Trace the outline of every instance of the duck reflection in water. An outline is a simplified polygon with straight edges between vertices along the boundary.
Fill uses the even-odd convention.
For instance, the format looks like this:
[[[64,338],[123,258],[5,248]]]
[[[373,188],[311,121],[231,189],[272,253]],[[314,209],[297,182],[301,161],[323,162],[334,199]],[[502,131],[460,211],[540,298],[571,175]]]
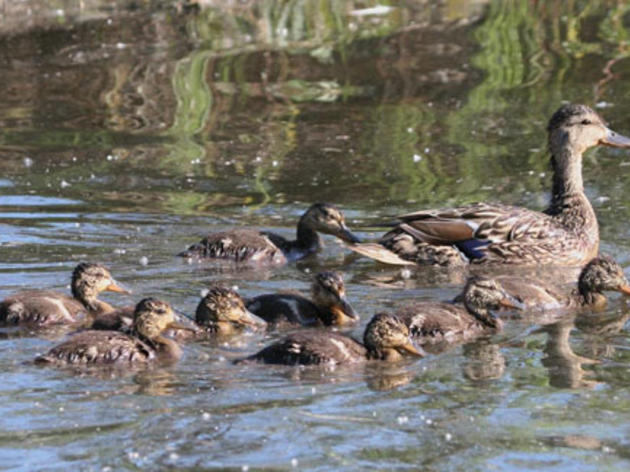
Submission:
[[[504,375],[507,363],[506,359],[500,349],[500,345],[491,342],[485,339],[481,339],[470,343],[463,346],[463,354],[465,358],[463,369],[464,376],[471,381],[495,380],[500,378]]]
[[[570,343],[570,335],[575,326],[575,319],[573,317],[541,327],[537,332],[543,332],[547,334],[547,341],[543,351],[545,355],[540,362],[546,367],[548,372],[550,385],[559,388],[592,388],[601,383],[588,378],[593,372],[583,370],[583,364],[598,364],[597,360],[580,356],[574,353]]]

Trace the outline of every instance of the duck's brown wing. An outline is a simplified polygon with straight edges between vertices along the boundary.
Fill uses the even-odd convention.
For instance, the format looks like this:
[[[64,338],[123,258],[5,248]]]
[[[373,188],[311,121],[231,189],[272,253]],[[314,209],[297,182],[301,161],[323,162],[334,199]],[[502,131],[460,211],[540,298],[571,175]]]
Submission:
[[[4,299],[0,304],[0,325],[32,325],[36,326],[54,324],[71,324],[81,322],[86,318],[87,310],[79,301],[65,294],[47,290],[30,290],[19,292]]]
[[[75,334],[65,342],[53,348],[46,354],[37,358],[35,362],[43,364],[72,365],[79,365],[145,363],[155,358],[155,351],[138,339],[123,333],[112,331],[103,331],[89,330]]]
[[[246,306],[248,310],[264,320],[268,323],[279,327],[283,325],[299,325],[308,326],[317,325],[319,318],[319,310],[315,304],[301,295],[285,293],[280,293],[276,294],[265,294],[250,299],[246,301]]]
[[[421,302],[401,308],[396,314],[409,328],[412,338],[422,344],[432,344],[457,342],[474,337],[483,331],[481,324],[463,306],[454,304],[438,302]]]
[[[336,333],[320,331],[295,333],[265,348],[247,359],[273,364],[298,365],[331,365],[361,362],[366,359],[366,351],[364,347],[353,339]]]
[[[473,263],[506,263],[535,264],[546,263],[558,258],[558,252],[567,253],[572,262],[572,245],[576,245],[574,236],[555,219],[545,213],[534,211],[524,208],[498,204],[477,203],[475,204],[441,210],[426,210],[403,215],[398,218],[403,222],[394,230],[394,234],[405,233],[414,238],[420,248],[416,257],[424,257],[422,243],[435,247],[446,246],[454,249]],[[451,250],[446,266],[458,261]],[[582,248],[576,247],[576,257],[583,259]],[[392,239],[392,231],[384,237]],[[427,257],[435,257],[430,250]]]
[[[280,263],[285,261],[283,253],[269,238],[265,233],[256,230],[242,229],[213,233],[207,236],[178,255],[184,257],[193,257],[205,259],[221,259],[239,262],[249,261],[254,262]]]

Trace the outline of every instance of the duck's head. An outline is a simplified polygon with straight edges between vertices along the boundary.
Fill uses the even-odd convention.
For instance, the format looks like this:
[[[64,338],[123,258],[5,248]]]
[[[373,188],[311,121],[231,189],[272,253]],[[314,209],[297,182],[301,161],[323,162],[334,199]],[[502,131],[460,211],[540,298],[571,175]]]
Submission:
[[[360,242],[359,238],[354,235],[345,224],[345,219],[341,211],[331,205],[324,203],[315,203],[305,212],[300,221],[301,225],[318,232],[335,236],[349,243],[356,243]]]
[[[89,308],[93,309],[99,294],[104,291],[109,291],[123,293],[131,293],[127,289],[121,286],[112,276],[109,270],[101,264],[82,262],[76,266],[72,275],[71,288],[73,296],[81,301]]]
[[[466,307],[477,319],[487,326],[494,329],[501,329],[502,325],[502,321],[492,313],[492,310],[497,310],[502,307],[522,310],[523,306],[521,302],[505,291],[505,290],[498,281],[489,278],[476,276],[469,279],[464,290],[463,302]]]
[[[617,291],[630,296],[630,285],[624,274],[623,270],[620,265],[611,258],[607,256],[602,255],[591,260],[581,271],[578,282],[578,287],[580,294],[586,297],[594,293],[601,293],[607,291]]]
[[[401,319],[394,315],[387,313],[379,313],[374,316],[367,325],[364,335],[364,344],[368,352],[368,357],[376,359],[380,359],[388,361],[396,361],[406,354],[423,357],[424,353],[414,346],[410,338],[410,333],[408,327]]]
[[[170,328],[190,330],[190,326],[185,326],[178,323],[176,314],[169,303],[153,298],[145,298],[138,303],[134,309],[133,322],[133,328],[135,333],[144,338],[150,340],[156,340],[166,330]]]
[[[322,321],[325,325],[332,326],[330,325],[339,326],[353,324],[359,321],[359,317],[347,300],[346,295],[344,282],[341,274],[334,271],[326,271],[317,274],[314,279],[311,288],[313,301],[318,306],[327,308],[320,313],[325,317]]]
[[[596,145],[606,145],[616,147],[630,148],[630,139],[611,130],[607,126],[605,121],[592,109],[586,105],[574,104],[567,104],[558,109],[551,118],[548,125],[549,143],[554,159],[562,159],[562,154],[559,150],[568,146],[574,153],[579,154]],[[554,166],[562,162],[554,162]]]
[[[202,325],[217,325],[231,328],[222,331],[230,331],[234,328],[242,328],[247,326],[257,329],[264,329],[266,322],[262,319],[248,311],[241,296],[236,291],[220,286],[212,286],[199,303],[196,310],[195,318],[196,322]]]

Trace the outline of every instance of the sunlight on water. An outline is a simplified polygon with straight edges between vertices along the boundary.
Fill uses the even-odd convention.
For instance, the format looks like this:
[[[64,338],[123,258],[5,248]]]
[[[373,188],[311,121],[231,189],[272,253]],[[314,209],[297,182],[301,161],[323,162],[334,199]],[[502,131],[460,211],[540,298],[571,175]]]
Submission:
[[[283,290],[309,295],[313,275],[326,269],[343,272],[348,300],[362,319],[352,334],[359,339],[372,314],[415,300],[450,300],[459,293],[467,275],[425,268],[387,267],[358,256],[327,235],[322,253],[289,265],[261,269],[200,262],[174,256],[208,233],[243,226],[269,230],[292,239],[300,216],[314,201],[338,205],[352,230],[363,240],[375,239],[394,216],[419,209],[489,200],[541,209],[547,204],[551,178],[545,128],[550,114],[565,101],[594,105],[615,131],[630,135],[628,73],[629,7],[619,2],[448,1],[407,3],[286,1],[234,2],[45,2],[29,0],[3,4],[0,20],[0,168],[0,298],[24,288],[50,288],[68,293],[72,269],[81,261],[102,261],[133,295],[109,293],[102,299],[119,308],[151,295],[169,301],[177,310],[193,317],[199,300],[215,282],[236,288],[244,298]],[[614,294],[606,310],[539,326],[526,317],[506,320],[505,332],[413,362],[323,370],[233,363],[277,339],[278,333],[248,333],[227,341],[183,344],[184,358],[177,364],[127,372],[82,373],[36,366],[31,361],[65,338],[67,329],[52,330],[41,336],[6,328],[0,332],[0,468],[11,470],[262,470],[626,470],[630,464],[628,371],[630,367],[627,301]],[[628,267],[630,201],[625,196],[630,178],[628,152],[600,147],[584,157],[585,190],[599,217],[603,250]]]

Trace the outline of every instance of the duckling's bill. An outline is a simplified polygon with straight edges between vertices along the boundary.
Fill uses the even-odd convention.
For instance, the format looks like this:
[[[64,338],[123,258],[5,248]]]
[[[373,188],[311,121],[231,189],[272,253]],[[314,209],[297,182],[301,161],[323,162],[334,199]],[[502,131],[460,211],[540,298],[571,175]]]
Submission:
[[[126,294],[132,294],[132,291],[114,279],[112,278],[109,285],[105,287],[104,291],[108,291]]]
[[[426,353],[425,352],[414,345],[411,340],[408,340],[407,342],[398,347],[398,350],[402,353],[408,353],[414,355],[418,357],[425,357]]]

